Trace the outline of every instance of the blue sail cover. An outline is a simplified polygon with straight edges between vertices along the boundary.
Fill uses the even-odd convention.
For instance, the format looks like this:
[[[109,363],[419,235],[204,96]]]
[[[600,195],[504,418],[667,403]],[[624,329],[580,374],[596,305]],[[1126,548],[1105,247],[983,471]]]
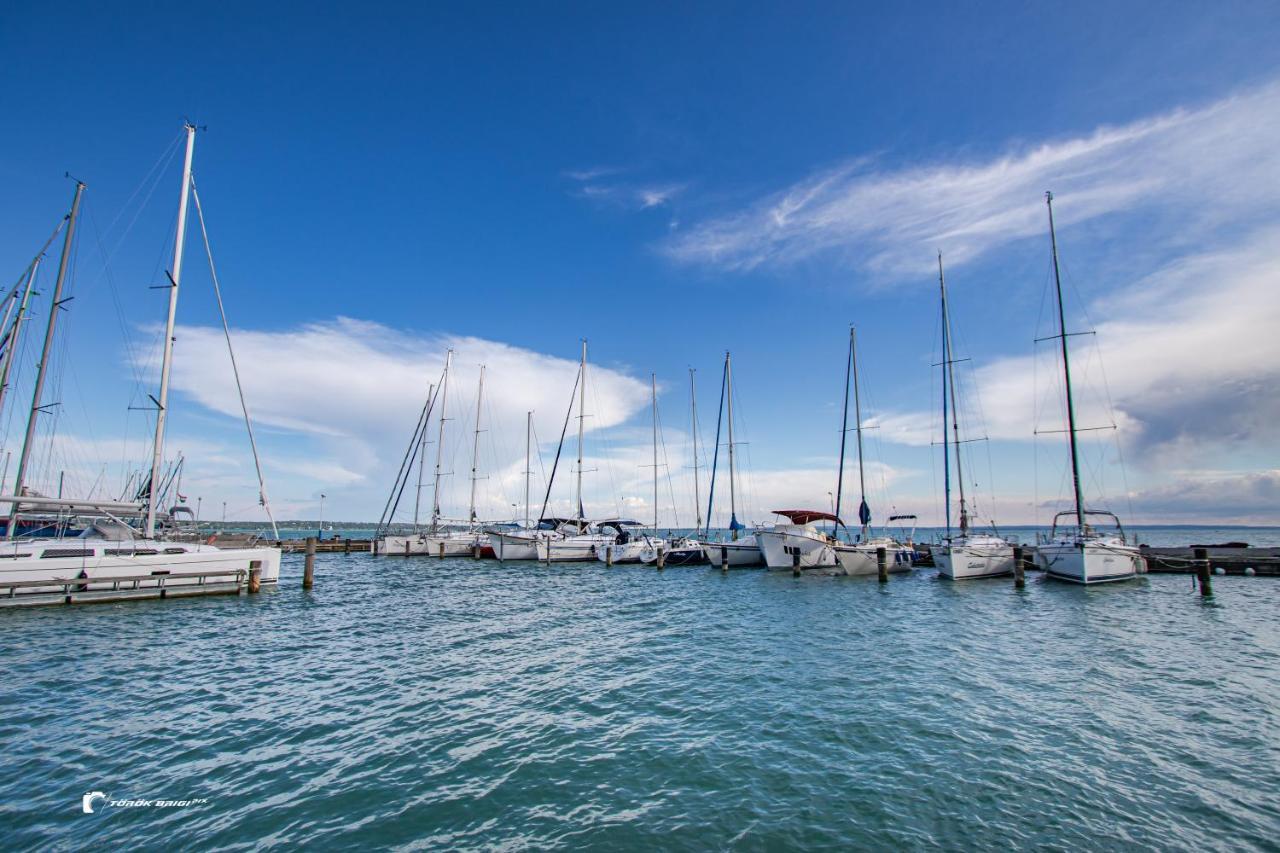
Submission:
[[[730,521],[729,529],[734,531],[747,529],[746,527],[736,519],[736,514],[733,514]]]
[[[864,499],[859,506],[858,516],[860,523],[864,526],[869,525],[872,517],[870,508]]]

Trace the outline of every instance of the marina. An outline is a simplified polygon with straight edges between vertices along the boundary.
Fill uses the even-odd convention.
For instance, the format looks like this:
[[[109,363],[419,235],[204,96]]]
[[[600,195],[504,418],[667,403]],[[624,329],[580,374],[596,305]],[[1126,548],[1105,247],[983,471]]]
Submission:
[[[0,181],[0,559],[0,851],[124,850],[257,851],[1280,851],[1280,337],[1255,331],[1280,326],[1279,5],[1242,0],[1225,11],[1184,4],[1025,4],[1015,9],[924,4],[688,4],[429,4],[365,7],[19,5],[6,15]]]

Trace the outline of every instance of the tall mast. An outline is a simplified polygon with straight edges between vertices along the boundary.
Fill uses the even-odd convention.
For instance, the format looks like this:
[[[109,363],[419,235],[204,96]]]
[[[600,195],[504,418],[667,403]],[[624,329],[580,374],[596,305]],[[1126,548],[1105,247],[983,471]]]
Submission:
[[[427,443],[427,424],[423,423],[419,437],[417,486],[416,486],[414,506],[414,530],[418,529],[420,521],[420,502],[425,464],[425,451]],[[429,386],[428,401],[433,397],[435,387],[433,383]]]
[[[1068,337],[1065,327],[1065,317],[1052,208],[1052,192],[1045,192],[1048,210],[1053,264],[1060,325],[1060,336],[1065,385],[1065,391],[1068,419],[1068,429],[1077,524],[1078,528],[1083,528],[1084,505],[1079,467],[1075,417],[1070,371],[1068,348]]]
[[[861,537],[864,542],[868,538],[870,515],[870,511],[866,501],[865,474],[863,454],[862,425],[860,410],[860,401],[858,371],[856,356],[856,341],[854,327],[850,327],[850,368],[853,378],[853,383],[855,407],[855,421],[858,457],[860,497],[859,518],[861,525]]]
[[[584,430],[587,341],[583,338],[580,367],[579,400],[579,417],[577,451],[577,478],[576,483],[577,497],[578,527],[579,533],[583,531],[584,527],[583,492],[582,487],[583,463],[583,440]]]
[[[727,395],[728,445],[729,471],[731,506],[731,518],[730,527],[732,540],[736,540],[738,536],[738,523],[736,517],[736,503],[735,460],[733,429],[733,414],[732,403],[733,399],[731,361],[729,352],[727,350],[725,363]]]
[[[958,424],[958,412],[952,341],[948,304],[943,271],[941,251],[938,255],[942,314],[943,352],[944,368],[943,382],[944,454],[944,466],[948,466],[944,478],[946,489],[948,537],[950,533],[950,491],[949,464],[946,451],[947,443],[945,434],[948,409],[948,390],[949,395],[951,426],[955,448],[956,479],[959,491],[959,513],[960,531],[962,536],[967,533],[969,524],[964,488],[961,454],[961,442]]]
[[[68,268],[70,253],[82,195],[86,185],[78,180],[69,217],[58,271],[49,311],[41,358],[38,367],[30,412],[14,485],[14,497],[22,497],[27,464],[32,450],[37,417],[42,407],[41,401],[43,386],[50,358],[57,317],[61,310],[61,296]],[[15,502],[11,508],[6,535],[12,539],[20,505]]]
[[[37,257],[32,263],[18,308],[13,323],[6,346],[3,366],[0,370],[0,412],[3,412],[3,403],[8,387],[13,362],[18,352],[17,347],[34,282],[41,259]],[[0,490],[4,482],[0,479]]]
[[[696,395],[695,368],[689,368],[690,380],[691,424],[691,430],[693,437],[693,462],[696,522],[695,531],[702,528],[702,518],[700,502],[698,450],[698,426],[696,404]]]
[[[439,493],[440,489],[443,444],[447,397],[448,380],[453,352],[452,347],[447,351],[446,362],[441,387],[441,405],[438,431],[437,450],[435,465],[435,476],[433,486],[433,495],[431,528],[432,532],[437,528],[440,515]]]
[[[533,411],[527,412],[526,431],[526,460],[525,481],[525,529],[529,528],[530,524],[530,491],[531,463],[531,445],[532,417]]]
[[[847,422],[850,379],[852,371],[853,329],[851,324],[849,350],[846,361],[846,372],[842,416],[842,427],[840,433],[840,444],[836,498],[834,508],[834,513],[838,519],[841,514],[843,479],[843,474],[848,426]]]
[[[170,278],[169,300],[163,349],[159,394],[157,400],[157,413],[146,520],[145,537],[154,538],[159,491],[160,471],[162,466],[167,412],[167,400],[171,373],[174,332],[181,274],[189,193],[191,185],[191,171],[196,127],[189,123],[184,127],[187,135],[172,267]]]
[[[653,465],[654,526],[655,535],[659,526],[658,493],[658,427],[656,393],[656,374],[651,372],[651,397],[653,444]]]
[[[481,365],[478,385],[476,415],[473,443],[473,457],[471,471],[469,523],[474,524],[476,520],[475,501],[478,464],[478,447],[481,430],[480,425],[485,368],[485,366]]]

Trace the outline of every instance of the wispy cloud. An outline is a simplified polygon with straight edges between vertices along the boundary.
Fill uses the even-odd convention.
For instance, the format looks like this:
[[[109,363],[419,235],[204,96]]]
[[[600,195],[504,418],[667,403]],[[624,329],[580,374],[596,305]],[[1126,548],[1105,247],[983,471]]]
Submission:
[[[662,248],[674,260],[732,270],[787,264],[826,254],[847,265],[891,277],[926,272],[935,249],[942,248],[953,266],[969,261],[1011,241],[1045,232],[1042,191],[1053,188],[1071,200],[1060,212],[1063,226],[1141,207],[1164,213],[1179,207],[1185,220],[1211,224],[1217,211],[1236,218],[1262,207],[1274,210],[1274,188],[1280,179],[1280,84],[1271,84],[1195,109],[1182,109],[1116,127],[1101,127],[1088,134],[1032,146],[1013,146],[998,156],[984,160],[928,163],[896,170],[880,169],[875,159],[859,158],[824,170],[743,208],[699,223],[670,238]]]
[[[619,177],[626,174],[624,170],[610,167],[594,167],[586,169],[567,171],[563,174],[573,182],[572,194],[597,203],[630,210],[645,210],[668,205],[688,188],[684,183],[665,181],[624,180]]]

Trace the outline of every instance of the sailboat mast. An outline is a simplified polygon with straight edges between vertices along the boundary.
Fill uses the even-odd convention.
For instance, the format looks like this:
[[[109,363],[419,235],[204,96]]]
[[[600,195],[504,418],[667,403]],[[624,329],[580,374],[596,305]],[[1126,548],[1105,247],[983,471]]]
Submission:
[[[530,524],[530,491],[531,463],[531,443],[532,421],[532,411],[528,411],[526,425],[526,460],[525,481],[525,528],[527,529]]]
[[[576,482],[578,521],[578,529],[581,534],[584,527],[583,490],[583,444],[584,430],[587,341],[583,338],[580,367],[578,432],[577,451],[577,473]]]
[[[860,411],[860,398],[858,372],[856,354],[856,343],[855,330],[851,325],[850,332],[850,368],[853,379],[855,410],[855,423],[858,458],[860,495],[859,518],[861,525],[861,538],[865,542],[869,529],[869,515],[866,502],[865,477],[862,431],[862,423]]]
[[[951,426],[955,448],[955,459],[956,477],[959,493],[959,517],[961,536],[966,535],[969,526],[962,471],[961,444],[958,422],[958,413],[951,330],[941,251],[938,255],[942,311],[944,375],[944,465],[947,460],[945,451],[946,443],[947,393],[949,388]],[[950,509],[949,468],[946,476],[947,486],[947,503],[948,535],[950,535]]]
[[[653,440],[652,444],[653,450],[653,486],[654,508],[654,523],[653,527],[655,535],[659,526],[658,491],[658,427],[656,393],[656,374],[651,372],[651,399]]]
[[[1076,427],[1068,348],[1068,337],[1065,327],[1065,316],[1052,207],[1052,192],[1046,192],[1051,239],[1051,245],[1060,328],[1060,337],[1063,365],[1068,422],[1068,426],[1077,526],[1083,528],[1084,505],[1079,467]]]
[[[846,360],[846,371],[842,415],[842,427],[840,433],[840,446],[836,495],[834,507],[834,513],[838,519],[841,515],[843,478],[847,434],[848,430],[847,420],[849,399],[849,389],[852,370],[853,330],[851,325],[849,349]]]
[[[469,522],[474,524],[476,520],[475,502],[478,465],[478,444],[481,431],[480,424],[482,409],[482,400],[485,369],[485,365],[480,365],[480,371],[477,398],[476,417],[473,441],[473,457],[471,470]]]
[[[422,423],[419,439],[418,458],[419,462],[414,504],[414,530],[418,529],[420,522],[420,502],[425,464],[425,454],[427,439],[428,424]],[[435,387],[433,383],[429,386],[428,401],[433,397]]]
[[[181,274],[188,203],[191,184],[191,171],[196,127],[189,123],[184,127],[187,135],[172,267],[170,278],[169,300],[164,339],[159,393],[157,399],[157,412],[145,530],[145,537],[153,539],[159,498],[159,483],[163,454],[175,324]]]
[[[41,409],[41,396],[50,358],[57,318],[61,309],[61,296],[69,263],[69,258],[83,191],[86,185],[81,182],[77,183],[69,218],[47,322],[41,358],[38,367],[33,393],[32,403],[14,485],[14,497],[22,496],[27,465],[33,445],[37,417]],[[13,537],[20,504],[15,502],[11,507],[6,534],[9,539]]]
[[[702,526],[702,518],[700,500],[698,451],[698,426],[696,404],[696,395],[695,368],[689,368],[690,378],[691,428],[693,439],[693,458],[695,505],[696,522],[695,531],[700,530]]]
[[[453,352],[452,347],[447,351],[445,368],[443,374],[441,388],[441,405],[438,431],[437,450],[434,473],[431,530],[437,530],[440,513],[440,505],[439,501],[444,433],[446,417],[447,393],[449,375]]]
[[[736,480],[735,457],[733,429],[733,399],[731,362],[730,353],[726,352],[725,366],[728,431],[728,449],[731,508],[731,538],[735,541],[738,537],[737,531],[738,523],[736,517]]]
[[[18,352],[17,347],[20,337],[34,282],[40,262],[40,258],[36,258],[32,263],[18,308],[9,335],[4,356],[4,363],[0,371],[0,412],[3,412],[3,403],[8,387],[13,362]],[[3,481],[0,479],[0,488],[3,488]]]

